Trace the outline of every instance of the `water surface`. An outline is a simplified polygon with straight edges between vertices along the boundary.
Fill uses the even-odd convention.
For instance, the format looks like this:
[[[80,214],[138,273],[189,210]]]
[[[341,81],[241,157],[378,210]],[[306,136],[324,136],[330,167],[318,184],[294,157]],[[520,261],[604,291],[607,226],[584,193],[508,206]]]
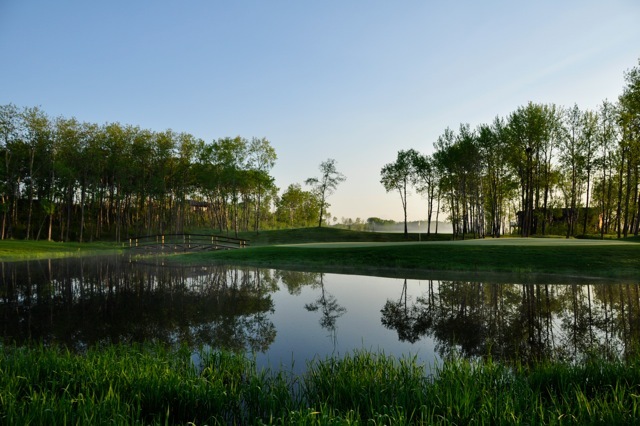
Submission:
[[[573,360],[595,353],[612,357],[624,357],[635,352],[640,332],[640,288],[637,282],[568,282],[557,279],[544,281],[495,275],[470,279],[411,279],[299,272],[218,265],[190,267],[170,265],[159,259],[133,261],[125,256],[0,263],[0,336],[5,343],[28,344],[38,343],[63,345],[80,352],[91,346],[118,343],[148,342],[239,351],[254,354],[259,365],[303,371],[308,359],[341,356],[354,350],[365,349],[397,356],[411,356],[429,365],[452,353],[469,358],[490,356],[495,359],[526,362],[549,358]]]

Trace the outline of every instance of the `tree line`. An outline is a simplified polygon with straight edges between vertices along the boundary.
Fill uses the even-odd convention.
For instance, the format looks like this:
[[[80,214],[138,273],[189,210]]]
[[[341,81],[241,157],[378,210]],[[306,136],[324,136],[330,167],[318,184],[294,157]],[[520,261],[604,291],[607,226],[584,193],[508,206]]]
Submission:
[[[396,160],[381,168],[381,183],[388,192],[395,191],[400,195],[406,223],[407,195],[412,188],[426,199],[427,223],[431,223],[433,213],[445,212],[453,227],[455,239],[466,235],[498,237],[509,232],[525,236],[554,234],[568,237],[589,234],[614,234],[618,237],[638,234],[640,227],[640,60],[639,65],[625,72],[625,86],[616,103],[606,100],[595,110],[583,110],[576,105],[568,108],[550,104],[528,103],[505,117],[496,117],[493,122],[472,128],[469,124],[461,124],[457,131],[448,128],[435,140],[433,154],[425,155],[413,149],[398,151]]]
[[[265,227],[309,226],[319,223],[328,205],[316,187],[306,191],[298,184],[290,185],[280,196],[271,173],[278,154],[266,138],[227,137],[208,142],[187,133],[179,133],[169,130],[158,132],[118,123],[94,124],[63,117],[51,118],[38,107],[22,108],[9,104],[0,106],[0,239],[12,238],[89,241],[107,238],[119,241],[133,236],[174,233],[205,227],[221,232],[258,231]]]

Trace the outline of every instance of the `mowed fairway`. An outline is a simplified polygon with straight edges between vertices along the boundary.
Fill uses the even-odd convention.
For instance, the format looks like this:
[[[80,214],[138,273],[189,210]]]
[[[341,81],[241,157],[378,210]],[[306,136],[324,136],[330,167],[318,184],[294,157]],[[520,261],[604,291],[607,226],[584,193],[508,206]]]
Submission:
[[[265,267],[311,270],[322,272],[342,272],[367,274],[384,273],[394,273],[441,271],[537,273],[592,277],[627,278],[640,278],[640,244],[617,240],[594,240],[538,238],[501,238],[458,241],[415,242],[372,242],[362,241],[285,244],[252,248],[243,250],[182,256],[179,260],[189,262],[202,262],[221,261]]]
[[[392,245],[475,245],[484,246],[537,246],[548,247],[567,246],[571,247],[592,246],[635,245],[636,243],[620,240],[600,240],[578,239],[546,238],[486,238],[484,239],[472,239],[453,241],[395,242],[342,242],[320,243],[282,244],[280,246],[290,247],[327,248],[373,247],[383,245],[389,246]]]

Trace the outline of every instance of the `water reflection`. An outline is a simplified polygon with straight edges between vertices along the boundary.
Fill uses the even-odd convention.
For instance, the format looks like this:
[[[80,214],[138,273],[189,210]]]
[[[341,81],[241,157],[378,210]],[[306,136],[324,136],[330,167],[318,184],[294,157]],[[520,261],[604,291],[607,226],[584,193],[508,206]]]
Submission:
[[[324,274],[319,274],[319,280],[312,283],[312,287],[319,287],[320,293],[314,302],[305,304],[304,306],[307,311],[312,312],[320,311],[321,315],[319,322],[321,327],[329,331],[335,345],[337,337],[336,332],[336,320],[346,312],[346,308],[340,305],[337,301],[336,297],[327,290],[326,289],[324,283]]]
[[[202,267],[170,267],[159,260],[145,263],[134,263],[119,257],[94,259],[72,259],[10,263],[1,263],[0,314],[3,340],[22,344],[30,342],[56,343],[77,349],[96,344],[153,341],[169,344],[182,343],[193,346],[205,344],[218,348],[265,351],[275,338],[276,330],[269,317],[274,308],[270,294],[276,289],[276,282],[267,270],[239,269],[216,266]]]
[[[593,353],[612,359],[637,355],[640,332],[640,302],[639,285],[626,283],[604,284],[514,284],[456,281],[429,281],[426,291],[413,300],[407,298],[407,283],[405,279],[400,298],[387,300],[381,311],[383,325],[397,332],[400,341],[414,342],[427,336],[435,340],[437,352],[442,358],[454,352],[465,357],[491,357],[495,359],[528,362],[544,359],[574,360]]]
[[[575,359],[593,351],[613,359],[636,354],[640,335],[640,289],[637,283],[600,283],[596,284],[526,283],[468,280],[415,280],[229,267],[224,265],[197,267],[170,266],[159,260],[135,262],[123,257],[90,258],[0,263],[0,337],[5,342],[59,344],[78,350],[97,344],[155,341],[169,345],[182,344],[257,353],[263,364],[294,363],[302,367],[307,359],[346,353],[354,349],[380,350],[392,355],[419,354],[419,359],[428,363],[454,352],[467,357],[480,357],[527,362],[546,358]]]

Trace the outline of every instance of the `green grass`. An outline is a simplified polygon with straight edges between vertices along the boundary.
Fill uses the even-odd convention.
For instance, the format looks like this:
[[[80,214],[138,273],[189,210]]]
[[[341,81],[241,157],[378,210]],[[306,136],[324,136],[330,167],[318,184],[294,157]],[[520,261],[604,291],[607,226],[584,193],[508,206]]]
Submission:
[[[88,243],[35,241],[15,240],[0,240],[0,261],[12,261],[41,258],[52,258],[105,253],[114,253],[120,251],[122,246],[111,242]]]
[[[101,349],[90,349],[84,356],[53,348],[27,348],[3,347],[0,353],[0,424],[379,424],[636,424],[640,418],[640,360],[608,361],[590,359],[578,364],[547,363],[530,366],[509,366],[486,361],[447,360],[434,368],[432,375],[412,358],[394,359],[383,354],[359,351],[340,359],[330,358],[310,362],[306,373],[301,375],[257,369],[249,358],[229,353],[202,353],[202,368],[192,366],[189,351],[182,349],[173,351],[154,346],[114,346]]]
[[[548,238],[509,238],[450,241],[451,235],[431,235],[428,240],[426,235],[410,234],[408,239],[397,233],[375,233],[316,227],[251,233],[241,233],[239,237],[251,239],[249,249],[221,252],[201,252],[173,256],[174,262],[199,263],[223,262],[273,268],[365,274],[419,276],[436,271],[457,272],[505,272],[523,274],[558,274],[568,276],[618,278],[640,278],[640,246],[638,238],[615,240]],[[117,252],[122,248],[115,243],[60,243],[4,240],[0,242],[0,261],[6,261]]]
[[[606,240],[533,238],[529,239],[509,238],[458,241],[398,242],[398,234],[378,234],[360,233],[341,230],[315,230],[292,230],[288,233],[275,233],[267,239],[280,241],[281,245],[251,247],[243,250],[219,252],[204,252],[175,256],[175,261],[190,263],[224,262],[285,269],[312,270],[318,272],[335,272],[385,275],[402,273],[415,275],[436,271],[503,272],[525,274],[555,274],[594,277],[621,278],[640,278],[640,244],[617,240]],[[367,235],[375,235],[376,241],[366,240]]]
[[[451,239],[451,234],[431,234],[431,235],[411,233],[407,238],[401,233],[382,233],[366,232],[324,227],[321,228],[315,227],[309,228],[297,228],[289,229],[260,231],[260,233],[250,232],[241,232],[237,237],[249,240],[252,247],[258,246],[288,244],[320,243],[337,242],[401,242],[425,240],[440,241],[446,241]]]

